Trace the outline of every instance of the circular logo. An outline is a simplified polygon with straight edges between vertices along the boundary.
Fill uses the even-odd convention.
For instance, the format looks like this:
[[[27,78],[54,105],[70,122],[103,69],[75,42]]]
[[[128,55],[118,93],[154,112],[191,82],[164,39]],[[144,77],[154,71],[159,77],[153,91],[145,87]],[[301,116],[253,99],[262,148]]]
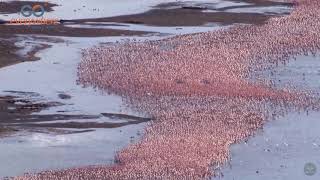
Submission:
[[[43,15],[45,11],[44,7],[40,5],[35,5],[35,7],[34,5],[32,9],[33,11],[33,15],[37,17],[39,17],[43,16]]]
[[[32,7],[31,5],[25,5],[21,7],[21,11],[20,11],[23,16],[25,17],[29,17],[33,14]]]
[[[306,163],[304,167],[304,173],[309,176],[311,176],[315,174],[317,169],[315,164],[311,163]]]
[[[35,5],[33,6],[29,5],[25,5],[21,7],[21,11],[20,11],[23,16],[26,17],[31,17],[29,16],[34,15],[36,17],[40,17],[44,15],[45,11],[44,7],[41,5]]]

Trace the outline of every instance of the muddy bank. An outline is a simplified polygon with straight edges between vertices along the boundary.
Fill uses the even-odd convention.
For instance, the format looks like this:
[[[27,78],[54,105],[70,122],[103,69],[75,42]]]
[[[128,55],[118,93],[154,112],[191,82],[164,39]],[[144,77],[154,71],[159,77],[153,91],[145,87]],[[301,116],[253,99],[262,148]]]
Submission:
[[[59,25],[0,25],[0,33],[3,34],[29,34],[45,35],[52,36],[76,37],[97,37],[118,36],[128,36],[141,35],[145,35],[152,32],[136,31],[121,30],[109,29],[104,29],[94,28],[90,29],[86,28],[75,28],[67,27],[62,24],[57,24]]]
[[[21,61],[21,57],[20,57],[15,53],[21,48],[19,48],[15,46],[13,41],[7,40],[3,38],[7,38],[6,37],[2,37],[0,41],[0,68],[6,66],[11,65],[17,63]]]
[[[134,36],[150,34],[153,32],[140,31],[118,30],[114,29],[84,28],[77,28],[67,27],[61,24],[57,25],[0,25],[0,68],[6,66],[26,61],[34,61],[40,59],[35,55],[39,52],[50,47],[47,43],[38,43],[30,50],[25,54],[18,53],[28,48],[26,46],[20,47],[17,46],[16,43],[21,41],[24,39],[17,37],[20,35],[29,35],[35,39],[44,40],[48,42],[60,42],[62,41],[55,38],[45,37],[35,37],[34,35],[54,36],[73,37],[97,37],[120,36]]]
[[[26,130],[26,125],[32,123],[36,123],[50,121],[64,120],[73,119],[88,119],[97,118],[97,116],[75,115],[61,115],[57,114],[47,115],[34,115],[33,113],[39,112],[50,107],[62,105],[62,104],[54,102],[43,103],[37,102],[32,102],[31,100],[18,98],[13,96],[6,96],[4,97],[0,97],[0,131],[7,134],[17,132],[22,130]],[[28,129],[34,131],[36,130]]]
[[[208,23],[219,23],[223,25],[230,25],[235,23],[258,24],[263,24],[271,16],[255,13],[236,13],[214,12],[208,12],[204,13],[200,11],[190,9],[186,9],[175,9],[161,10],[155,9],[141,14],[121,16],[116,17],[106,18],[79,20],[79,22],[83,22],[87,21],[94,22],[116,22],[123,23],[142,24],[160,26],[200,26],[204,25]]]
[[[248,1],[248,3],[254,3],[250,5],[230,6],[219,8],[215,8],[209,3],[194,3],[191,5],[185,2],[163,3],[156,6],[153,9],[143,13],[130,15],[126,15],[114,17],[102,18],[90,19],[74,20],[79,23],[92,22],[113,22],[124,23],[141,24],[159,26],[200,26],[205,25],[209,23],[217,23],[223,25],[229,25],[237,23],[252,24],[261,24],[265,23],[265,21],[274,16],[284,15],[288,14],[287,12],[283,13],[273,14],[263,13],[259,13],[227,12],[226,10],[238,8],[248,8],[271,7],[283,6],[284,7],[291,7],[294,5],[291,3],[284,3],[268,1]],[[237,2],[243,2],[242,0]]]
[[[149,122],[147,121],[127,121],[129,122],[115,123],[110,123],[106,122],[102,123],[94,122],[74,122],[56,123],[52,123],[34,124],[26,124],[22,126],[26,127],[36,127],[55,128],[71,128],[76,129],[97,128],[117,128],[129,125],[137,124],[145,122]],[[75,118],[74,116],[73,118]]]
[[[8,136],[14,134],[12,133],[19,131],[13,128],[2,126],[0,124],[0,138]]]
[[[65,128],[75,129],[66,132],[75,132],[75,133],[92,131],[93,129],[102,128],[117,128],[125,126],[147,122],[151,120],[151,118],[141,117],[130,115],[125,114],[107,113],[103,113],[96,115],[87,115],[49,114],[37,115],[36,113],[55,106],[60,106],[64,104],[56,102],[45,102],[47,103],[33,102],[33,101],[12,96],[6,96],[4,97],[0,97],[0,133],[4,135],[5,134],[21,131],[36,132],[41,132],[45,133],[52,132],[64,132],[58,129]],[[113,122],[100,122],[97,120],[101,117],[106,117],[115,121]],[[20,92],[16,92],[14,93],[22,94],[37,95],[36,93]],[[79,129],[84,129],[81,131],[77,130]]]
[[[0,68],[3,67],[26,61],[35,61],[41,59],[35,55],[39,52],[50,47],[52,47],[51,46],[45,43],[41,43],[35,44],[30,47],[24,46],[18,46],[16,43],[20,42],[22,39],[10,33],[6,34],[5,33],[0,35]],[[52,39],[47,39],[49,43]],[[0,24],[0,28],[1,30],[1,26]]]
[[[253,4],[249,6],[253,6],[260,7],[263,6],[291,6],[293,5],[292,1],[286,1],[288,2],[282,1],[284,2],[279,1],[265,0],[228,0],[232,2],[238,2],[238,3],[242,2],[251,3]]]

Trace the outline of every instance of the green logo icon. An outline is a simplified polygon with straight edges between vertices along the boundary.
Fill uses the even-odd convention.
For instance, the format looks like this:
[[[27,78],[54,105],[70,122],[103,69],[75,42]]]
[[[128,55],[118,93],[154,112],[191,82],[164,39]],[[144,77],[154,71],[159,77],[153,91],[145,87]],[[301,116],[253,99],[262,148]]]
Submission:
[[[306,163],[304,167],[304,173],[309,176],[312,176],[316,173],[317,169],[315,164],[308,162],[310,163]]]

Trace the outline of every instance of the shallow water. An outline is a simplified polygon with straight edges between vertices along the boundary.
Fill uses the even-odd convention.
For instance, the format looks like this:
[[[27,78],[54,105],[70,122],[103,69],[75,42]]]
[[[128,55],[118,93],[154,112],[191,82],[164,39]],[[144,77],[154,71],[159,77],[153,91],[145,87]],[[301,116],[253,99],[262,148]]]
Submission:
[[[67,43],[48,43],[53,46],[37,54],[41,59],[40,61],[30,62],[25,62],[0,69],[0,82],[6,86],[0,86],[0,95],[12,95],[17,96],[23,99],[32,99],[32,101],[48,102],[53,101],[63,103],[64,105],[50,108],[34,114],[76,114],[99,115],[102,113],[122,113],[140,115],[125,107],[120,97],[103,93],[92,88],[84,88],[76,84],[76,68],[81,59],[81,49],[90,47],[101,42],[116,42],[126,37],[110,37],[108,38],[63,38]],[[97,129],[93,132],[89,132],[73,134],[61,134],[33,133],[23,131],[14,136],[0,139],[0,177],[20,175],[27,172],[38,172],[42,170],[56,169],[79,166],[102,164],[111,164],[116,151],[124,147],[133,140],[135,140],[138,132],[144,128],[145,123],[135,125],[131,125],[119,128]],[[112,122],[116,121],[101,115],[99,119],[93,120],[73,119],[72,122]],[[26,38],[21,44],[30,42],[37,43],[46,43],[39,40],[31,38]],[[62,99],[58,96],[61,92],[66,93],[71,96],[71,99]],[[41,97],[29,95],[31,93],[18,93],[18,91],[27,92],[35,92]],[[134,37],[137,39],[147,39],[145,38]]]
[[[299,179],[318,180],[320,177],[320,130],[320,120],[319,122],[320,113],[310,113],[309,115],[303,114],[293,113],[267,124],[262,131],[258,132],[255,137],[249,139],[246,143],[236,144],[231,147],[231,161],[220,172],[220,177],[211,178],[215,180],[239,180],[243,179],[250,180],[271,180],[292,180]],[[318,170],[313,176],[307,176],[304,172],[304,168],[305,164],[311,162],[317,166]]]
[[[281,88],[288,87],[289,84],[298,90],[301,89],[311,90],[315,91],[320,89],[320,58],[319,54],[315,55],[309,55],[307,56],[303,55],[299,55],[294,59],[292,59],[285,64],[286,65],[281,64],[277,67],[271,70],[262,71],[256,72],[252,75],[256,78],[263,78],[272,81],[272,85],[276,88]]]
[[[140,136],[136,134],[143,128],[145,124],[140,124],[138,125],[131,125],[119,128],[111,129],[102,129],[91,132],[74,134],[60,135],[54,135],[39,133],[25,134],[18,136],[8,138],[0,139],[0,177],[22,175],[27,172],[38,172],[44,170],[57,169],[93,165],[103,165],[113,163],[115,152],[123,148],[128,144],[138,140]]]
[[[79,28],[100,28],[109,29],[126,30],[135,31],[150,32],[159,34],[176,35],[182,35],[187,34],[204,32],[213,31],[221,28],[224,27],[218,24],[209,24],[206,26],[199,27],[197,26],[180,26],[166,27],[160,26],[140,25],[135,24],[117,23],[97,23],[100,25],[93,25],[92,23],[88,22],[84,24],[70,25],[66,25],[66,27]],[[228,26],[224,26],[225,28],[230,27]]]
[[[261,131],[257,132],[255,137],[250,137],[248,141],[237,144],[231,146],[231,159],[226,166],[220,170],[220,176],[212,179],[217,180],[239,180],[243,179],[250,180],[268,180],[272,179],[277,180],[292,180],[299,179],[318,180],[320,176],[320,112],[292,112],[266,124]],[[320,91],[320,61],[319,56],[304,56],[302,55],[291,61],[285,66],[280,66],[272,72],[268,71],[260,74],[263,77],[269,76],[269,79],[275,80],[275,87],[283,87],[288,83],[292,84],[299,89],[308,89]],[[304,172],[304,165],[309,162],[314,164],[318,169],[316,173],[312,176],[307,176]]]
[[[101,43],[134,40],[139,41],[160,39],[165,37],[161,36],[131,37],[80,38],[62,37],[29,36],[20,36],[19,46],[33,45],[39,43],[46,43],[52,46],[36,54],[40,59],[39,61],[25,62],[6,67],[0,69],[0,83],[6,86],[0,86],[0,96],[9,95],[17,96],[23,99],[31,99],[36,102],[58,102],[65,105],[52,107],[33,114],[35,115],[58,114],[74,115],[79,114],[92,115],[101,115],[101,113],[118,113],[141,116],[145,115],[131,110],[124,105],[121,97],[113,95],[109,95],[93,88],[85,88],[76,84],[77,76],[77,66],[81,59],[81,50]],[[70,134],[39,133],[23,131],[13,136],[0,139],[0,157],[2,161],[0,163],[0,177],[21,175],[27,172],[38,172],[44,170],[102,164],[109,164],[113,162],[115,152],[137,139],[137,135],[142,133],[146,123],[142,123],[135,125],[130,125],[119,128],[97,129],[92,129],[96,131],[89,132]],[[62,120],[49,122],[95,122],[99,123],[104,122],[122,122],[103,116],[99,116],[99,119],[75,119],[66,121]],[[71,99],[62,99],[58,96],[61,92],[70,95]],[[45,38],[58,38],[59,42],[48,42]],[[22,93],[20,92],[35,92],[33,93]],[[34,98],[32,94],[38,94]]]

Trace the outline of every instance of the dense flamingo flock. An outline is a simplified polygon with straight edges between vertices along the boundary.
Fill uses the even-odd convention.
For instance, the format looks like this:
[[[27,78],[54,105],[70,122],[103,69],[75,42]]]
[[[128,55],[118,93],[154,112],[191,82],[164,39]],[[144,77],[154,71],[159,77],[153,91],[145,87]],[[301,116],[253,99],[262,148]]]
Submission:
[[[207,179],[214,175],[214,169],[220,166],[228,160],[230,144],[240,141],[254,134],[257,129],[261,128],[266,121],[285,114],[289,111],[319,110],[319,99],[314,95],[305,91],[301,91],[286,89],[275,89],[266,81],[254,80],[247,78],[254,72],[272,68],[285,63],[291,58],[299,54],[314,53],[320,49],[320,0],[301,0],[296,2],[293,12],[287,16],[270,19],[266,24],[258,26],[248,25],[238,25],[231,28],[212,32],[181,36],[163,40],[147,42],[122,43],[100,46],[84,51],[83,60],[79,66],[79,82],[85,85],[92,86],[123,96],[131,107],[155,118],[146,129],[141,141],[122,150],[116,156],[117,164],[108,166],[76,168],[58,171],[48,171],[33,175],[27,175],[15,179]]]

